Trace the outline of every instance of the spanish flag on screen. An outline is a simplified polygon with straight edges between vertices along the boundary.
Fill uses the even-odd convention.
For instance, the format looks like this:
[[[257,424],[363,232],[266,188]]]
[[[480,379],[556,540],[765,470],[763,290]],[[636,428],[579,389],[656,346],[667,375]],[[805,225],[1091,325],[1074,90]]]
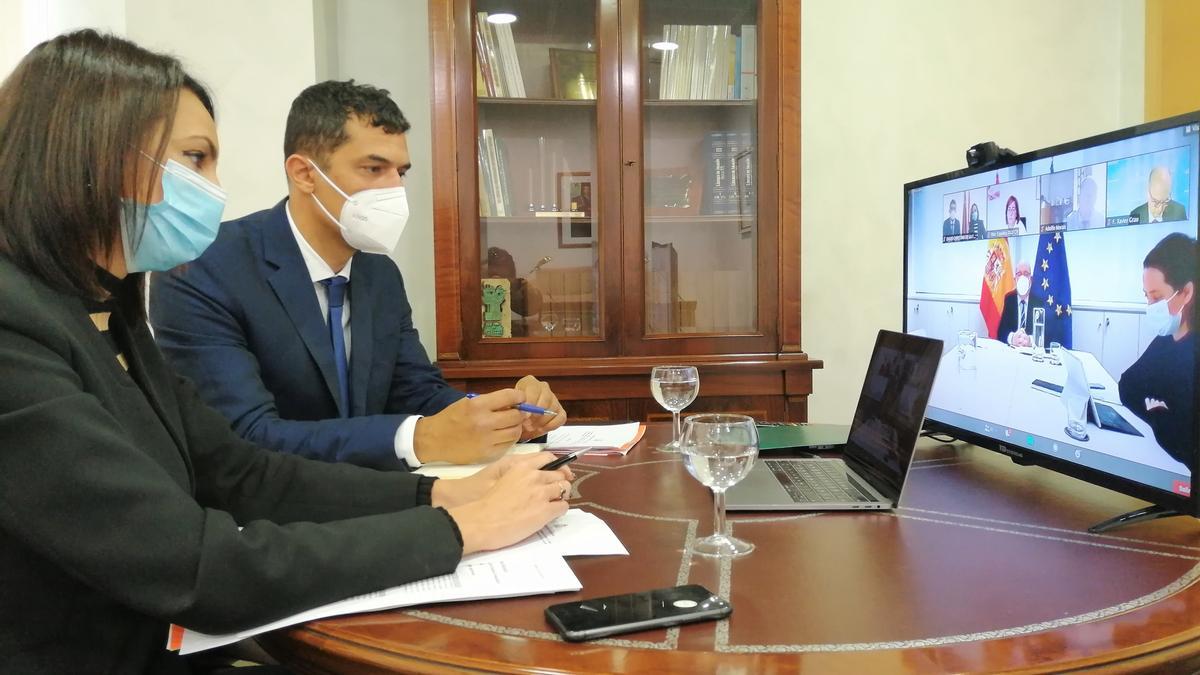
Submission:
[[[981,294],[979,306],[990,338],[998,340],[998,329],[1006,295],[1014,290],[1015,286],[1010,249],[1006,238],[989,239],[981,289]]]

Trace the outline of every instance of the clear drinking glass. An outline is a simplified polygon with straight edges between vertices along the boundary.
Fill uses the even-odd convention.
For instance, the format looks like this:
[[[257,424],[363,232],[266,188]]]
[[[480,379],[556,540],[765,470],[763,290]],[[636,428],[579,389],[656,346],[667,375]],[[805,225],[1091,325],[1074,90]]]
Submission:
[[[559,321],[557,313],[553,311],[543,311],[540,316],[540,321],[541,325],[548,335],[553,335],[554,329],[558,325]]]
[[[959,370],[968,371],[976,370],[976,361],[977,335],[975,331],[969,330],[960,330],[958,333],[958,364]]]
[[[1080,360],[1069,351],[1059,347],[1057,353],[1061,361],[1066,367],[1066,380],[1061,399],[1066,411],[1066,425],[1064,431],[1072,438],[1078,441],[1089,441],[1087,430],[1087,411],[1092,399],[1085,369]]]
[[[665,452],[679,452],[680,436],[681,438],[680,412],[694,401],[699,392],[699,380],[697,368],[690,366],[657,366],[652,369],[651,378],[651,389],[654,399],[665,409],[673,413],[673,431],[672,442],[662,446],[658,449]]]
[[[681,448],[685,467],[694,478],[711,489],[714,494],[714,533],[693,543],[691,550],[700,555],[737,557],[748,554],[754,549],[754,544],[725,535],[726,523],[725,491],[743,479],[751,469],[758,454],[758,435],[754,420],[748,416],[727,414],[700,414],[687,417]]]

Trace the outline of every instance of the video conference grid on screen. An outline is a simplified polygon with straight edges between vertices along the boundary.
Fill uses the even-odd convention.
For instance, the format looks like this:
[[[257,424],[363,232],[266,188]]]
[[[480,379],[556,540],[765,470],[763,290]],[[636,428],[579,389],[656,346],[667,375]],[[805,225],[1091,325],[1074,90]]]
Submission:
[[[1179,317],[1191,308],[1190,291],[1165,284],[1166,273],[1144,263],[1153,250],[1157,267],[1184,269],[1194,278],[1200,124],[1189,124],[912,189],[908,196],[908,330],[943,339],[945,349],[927,418],[1180,495],[1190,494],[1190,455],[1195,451],[1193,398],[1195,338],[1186,321],[1181,330]]]

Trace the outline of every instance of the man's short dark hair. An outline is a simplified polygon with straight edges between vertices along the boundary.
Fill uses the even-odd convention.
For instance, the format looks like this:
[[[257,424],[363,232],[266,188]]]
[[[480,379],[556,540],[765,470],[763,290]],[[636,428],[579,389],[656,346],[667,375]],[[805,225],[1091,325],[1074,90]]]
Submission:
[[[1144,261],[1144,268],[1152,268],[1160,270],[1163,274],[1166,282],[1171,288],[1177,291],[1190,282],[1195,282],[1197,259],[1197,240],[1183,233],[1173,233],[1166,236],[1149,252]]]
[[[350,117],[355,117],[372,126],[381,128],[388,134],[406,133],[411,126],[386,90],[363,84],[356,84],[354,80],[342,81],[330,80],[313,85],[303,90],[293,102],[287,119],[284,142],[285,157],[297,153],[311,155],[317,162],[322,162],[348,139],[344,124]]]

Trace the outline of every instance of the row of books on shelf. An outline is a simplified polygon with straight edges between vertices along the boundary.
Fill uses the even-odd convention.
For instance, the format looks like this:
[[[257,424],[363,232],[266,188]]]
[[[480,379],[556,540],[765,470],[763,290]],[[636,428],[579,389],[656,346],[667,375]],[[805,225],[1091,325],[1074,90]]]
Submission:
[[[755,99],[757,95],[757,72],[756,68],[757,30],[756,25],[741,25],[739,34],[735,34],[730,25],[677,25],[669,24],[664,26],[663,41],[677,46],[663,53],[659,84],[659,99],[694,100]]]
[[[488,22],[488,12],[477,12],[476,17],[475,39],[476,43],[476,76],[478,89],[492,97],[525,98],[526,94],[512,31],[508,23],[495,24]]]
[[[513,202],[508,182],[508,161],[503,147],[496,138],[492,129],[481,129],[478,141],[478,179],[480,215],[484,217],[503,217],[516,215],[516,207]]]
[[[712,215],[753,215],[756,207],[756,164],[755,139],[749,131],[737,132],[712,132],[708,134],[707,173],[703,212]]]

